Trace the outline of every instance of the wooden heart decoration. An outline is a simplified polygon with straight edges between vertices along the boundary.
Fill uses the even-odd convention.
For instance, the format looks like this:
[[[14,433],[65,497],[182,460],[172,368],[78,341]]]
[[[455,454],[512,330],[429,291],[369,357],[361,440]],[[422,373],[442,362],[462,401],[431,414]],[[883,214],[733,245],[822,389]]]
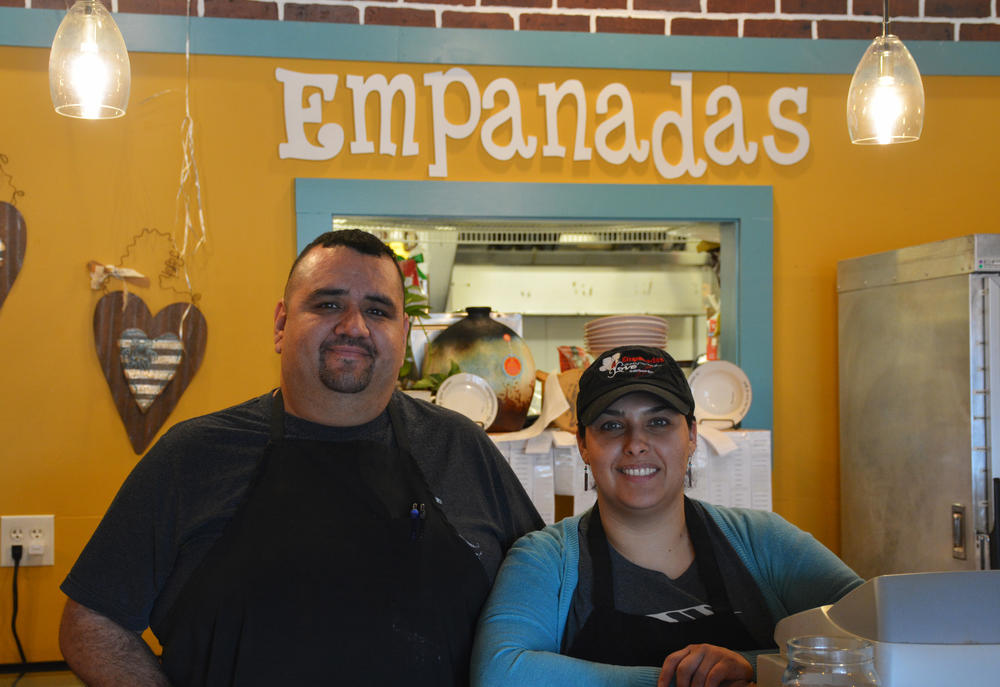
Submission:
[[[6,202],[0,202],[0,305],[1,307],[22,266],[26,248],[26,229],[23,217],[14,205]]]
[[[102,297],[95,308],[93,324],[97,355],[119,413],[135,453],[142,454],[174,408],[200,366],[204,356],[208,323],[195,305],[181,302],[170,304],[153,316],[143,300],[136,295],[115,291]]]

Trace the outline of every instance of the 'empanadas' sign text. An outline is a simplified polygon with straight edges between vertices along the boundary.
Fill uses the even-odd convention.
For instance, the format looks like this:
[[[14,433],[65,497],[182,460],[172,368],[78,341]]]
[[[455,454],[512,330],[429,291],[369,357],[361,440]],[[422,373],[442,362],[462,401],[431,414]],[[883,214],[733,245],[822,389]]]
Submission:
[[[523,105],[517,86],[510,78],[497,78],[482,87],[468,70],[457,67],[423,74],[424,97],[429,97],[431,120],[430,160],[427,171],[429,177],[448,177],[448,142],[469,138],[478,128],[481,150],[497,161],[540,156],[586,161],[596,156],[613,165],[652,160],[658,174],[666,179],[703,176],[709,164],[696,154],[691,72],[671,72],[670,84],[680,101],[680,110],[665,110],[656,117],[648,136],[638,134],[632,96],[624,83],[609,83],[598,92],[593,110],[595,127],[590,147],[587,134],[590,112],[583,84],[577,79],[537,84],[537,102],[544,110],[544,126],[539,135],[525,130]],[[705,115],[716,118],[706,126],[702,138],[704,152],[713,163],[727,167],[738,160],[747,166],[757,159],[760,147],[775,164],[792,165],[805,158],[810,146],[810,135],[803,123],[784,114],[792,110],[800,115],[807,113],[807,87],[775,89],[768,102],[768,117],[773,130],[756,141],[747,138],[740,94],[728,83],[712,90],[705,103]],[[349,155],[417,156],[423,143],[415,139],[417,98],[416,84],[409,74],[396,74],[391,80],[377,72],[367,77],[347,74],[343,82],[351,94],[354,139],[348,145]],[[283,84],[286,140],[279,144],[279,157],[306,160],[329,160],[342,153],[345,142],[345,123],[323,122],[323,101],[332,102],[337,95],[339,75],[297,72],[277,67],[276,79]],[[559,130],[558,111],[565,100],[576,107],[572,152],[563,143],[571,134]],[[379,96],[378,145],[370,137],[366,120],[367,99],[374,94]],[[458,122],[449,118],[445,104],[449,90],[467,97],[467,108]],[[402,99],[402,140],[399,145],[391,136],[392,109],[398,94]],[[680,153],[667,160],[664,142],[669,138],[680,143]],[[775,133],[784,131],[783,146],[778,146]]]

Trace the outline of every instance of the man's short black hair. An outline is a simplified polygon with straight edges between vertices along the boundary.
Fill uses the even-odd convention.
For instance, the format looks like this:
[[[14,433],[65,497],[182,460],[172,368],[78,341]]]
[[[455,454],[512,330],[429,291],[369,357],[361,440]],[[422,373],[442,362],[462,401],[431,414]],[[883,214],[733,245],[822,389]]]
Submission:
[[[297,267],[307,253],[316,247],[331,248],[339,246],[347,247],[361,254],[373,257],[388,257],[395,264],[405,294],[405,283],[394,251],[384,242],[372,234],[364,231],[353,229],[346,229],[326,232],[318,236],[305,247],[298,255],[290,268],[286,282],[285,290],[287,295],[288,286]]]

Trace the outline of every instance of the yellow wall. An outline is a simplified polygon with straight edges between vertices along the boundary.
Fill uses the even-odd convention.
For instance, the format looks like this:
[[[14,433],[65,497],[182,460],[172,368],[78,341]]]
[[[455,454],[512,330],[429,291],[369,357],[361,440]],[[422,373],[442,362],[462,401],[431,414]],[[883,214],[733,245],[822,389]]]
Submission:
[[[57,587],[137,457],[128,442],[95,355],[90,319],[100,294],[88,288],[86,261],[118,262],[130,238],[146,226],[181,234],[174,221],[183,110],[183,56],[132,54],[133,86],[128,116],[113,122],[87,122],[59,117],[49,107],[46,49],[0,47],[0,152],[8,156],[6,170],[25,194],[17,203],[27,223],[28,245],[24,268],[0,312],[0,514],[56,514],[56,566],[22,570],[19,630],[30,661],[57,660],[56,628],[63,598]],[[1000,79],[925,77],[927,116],[921,142],[888,148],[852,147],[847,140],[843,108],[850,77],[697,73],[694,77],[696,112],[703,113],[707,92],[728,81],[740,91],[751,136],[773,133],[766,119],[766,99],[779,86],[808,86],[810,111],[801,118],[813,136],[810,154],[796,166],[780,167],[761,155],[752,166],[710,167],[704,178],[681,183],[762,184],[774,187],[775,510],[838,549],[837,390],[835,268],[840,259],[917,243],[992,229],[996,193],[992,166],[1000,145],[991,133],[1000,95]],[[426,178],[428,130],[417,130],[423,149],[417,159],[402,161],[379,156],[318,162],[279,160],[276,147],[284,138],[281,85],[274,79],[274,67],[330,73],[371,73],[371,66],[270,59],[198,56],[192,62],[192,103],[210,243],[190,264],[190,274],[209,325],[205,362],[166,424],[246,399],[276,384],[278,363],[270,345],[271,314],[294,250],[293,179],[297,177]],[[576,165],[560,161],[499,163],[475,151],[476,146],[453,145],[449,180],[613,182],[663,184],[650,165]],[[517,78],[524,100],[537,107],[532,91],[539,81],[582,78],[591,96],[610,80],[625,81],[635,97],[643,136],[658,112],[678,107],[666,73],[494,68],[469,68],[482,86],[497,75]],[[163,245],[149,245],[134,268],[155,275],[165,254]],[[158,288],[138,290],[154,312],[179,298]],[[11,569],[0,569],[0,617],[9,618]],[[18,660],[9,633],[0,631],[0,663]],[[348,107],[341,84],[340,100],[327,108],[328,116],[347,123]],[[436,67],[379,65],[387,76],[405,70],[417,76]],[[698,137],[709,122],[702,113],[694,118]],[[0,200],[11,192],[0,179]],[[539,127],[537,112],[527,123]]]

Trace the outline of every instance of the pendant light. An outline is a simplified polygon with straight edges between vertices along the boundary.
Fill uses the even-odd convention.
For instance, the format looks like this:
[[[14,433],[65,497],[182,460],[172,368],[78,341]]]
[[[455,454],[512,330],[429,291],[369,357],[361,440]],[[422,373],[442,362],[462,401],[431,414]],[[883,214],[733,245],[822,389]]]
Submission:
[[[54,37],[49,62],[49,75],[51,99],[57,113],[71,117],[89,119],[101,119],[121,117],[125,114],[130,90],[130,64],[124,40],[111,15],[98,0],[76,0],[62,21]]]
[[[885,145],[919,140],[922,129],[924,110],[924,94],[920,73],[910,53],[899,38],[888,33],[889,0],[883,0],[883,12],[882,35],[875,38],[862,57],[854,73],[847,98],[847,124],[852,143]]]

